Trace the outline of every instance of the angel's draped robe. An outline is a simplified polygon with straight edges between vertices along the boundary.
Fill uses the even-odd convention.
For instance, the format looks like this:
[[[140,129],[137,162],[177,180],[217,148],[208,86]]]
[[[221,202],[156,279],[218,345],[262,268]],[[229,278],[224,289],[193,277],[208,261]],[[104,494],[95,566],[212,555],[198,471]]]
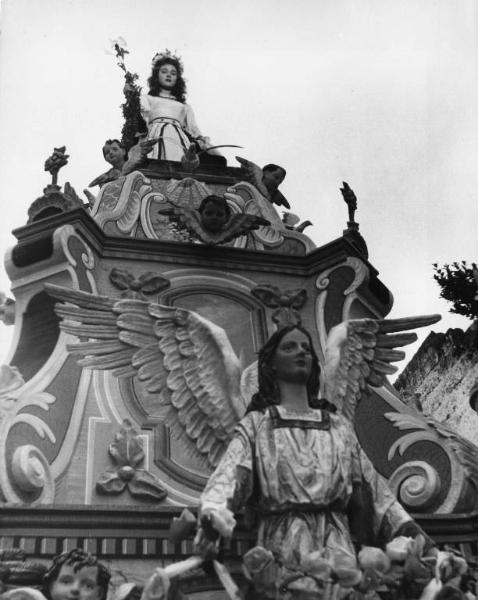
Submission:
[[[260,514],[257,544],[271,550],[289,570],[300,569],[301,560],[313,551],[342,549],[355,553],[350,532],[354,520],[361,530],[357,533],[364,543],[381,545],[400,534],[414,535],[421,531],[397,500],[382,477],[378,474],[360,446],[350,422],[341,415],[322,410],[311,409],[306,413],[289,412],[280,406],[273,406],[263,412],[255,411],[246,415],[237,426],[234,436],[215,471],[210,477],[201,497],[201,510],[237,512],[252,496]],[[274,582],[270,581],[270,594],[263,597],[274,597]]]

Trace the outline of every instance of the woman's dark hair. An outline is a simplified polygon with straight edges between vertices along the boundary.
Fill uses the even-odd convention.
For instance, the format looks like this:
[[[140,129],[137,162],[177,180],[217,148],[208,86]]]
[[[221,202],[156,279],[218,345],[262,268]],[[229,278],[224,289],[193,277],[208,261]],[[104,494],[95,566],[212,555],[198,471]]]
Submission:
[[[170,90],[178,102],[185,103],[186,97],[186,83],[183,77],[182,71],[182,67],[178,61],[170,57],[165,57],[160,59],[154,64],[151,75],[148,79],[149,91],[149,95],[154,96],[159,96],[160,90],[160,86],[158,76],[159,70],[164,64],[169,64],[175,67],[177,72],[177,80],[175,86]]]
[[[321,408],[334,411],[336,407],[325,400],[318,400],[318,396],[320,383],[320,368],[318,358],[313,347],[312,340],[309,332],[299,325],[290,324],[276,331],[263,346],[259,353],[258,362],[258,378],[259,388],[258,392],[254,394],[248,407],[247,412],[258,410],[263,412],[268,406],[280,404],[280,396],[277,384],[277,375],[273,368],[273,362],[277,348],[286,334],[294,330],[302,332],[309,340],[312,359],[311,373],[306,385],[308,394],[309,405],[314,408]]]
[[[101,600],[105,600],[108,590],[109,583],[111,576],[110,572],[103,564],[99,562],[95,556],[82,550],[77,548],[54,557],[51,565],[43,577],[43,587],[42,592],[48,600],[51,600],[50,590],[53,583],[58,577],[63,565],[73,565],[73,570],[75,573],[84,567],[97,566],[97,582],[102,592]]]
[[[231,208],[224,197],[219,196],[212,194],[207,196],[202,200],[198,210],[199,213],[202,213],[205,208],[207,204],[211,203],[221,208],[223,208],[226,214],[226,218],[229,220],[231,216]]]

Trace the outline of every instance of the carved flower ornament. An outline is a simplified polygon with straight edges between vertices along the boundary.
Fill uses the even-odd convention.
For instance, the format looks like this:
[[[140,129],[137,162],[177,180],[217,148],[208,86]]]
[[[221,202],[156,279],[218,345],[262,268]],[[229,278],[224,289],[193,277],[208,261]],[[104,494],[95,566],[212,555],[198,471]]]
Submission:
[[[133,428],[131,422],[126,419],[108,449],[109,454],[116,466],[107,470],[100,475],[96,484],[97,491],[102,494],[113,495],[121,494],[127,488],[132,496],[148,500],[161,501],[166,497],[167,493],[162,487],[158,479],[146,470],[138,468],[144,460],[145,455],[139,436]]]
[[[142,274],[137,278],[132,274],[125,270],[115,268],[111,270],[109,278],[112,284],[118,289],[122,290],[121,297],[131,299],[147,300],[147,296],[151,295],[169,287],[171,281],[153,272],[146,272]]]

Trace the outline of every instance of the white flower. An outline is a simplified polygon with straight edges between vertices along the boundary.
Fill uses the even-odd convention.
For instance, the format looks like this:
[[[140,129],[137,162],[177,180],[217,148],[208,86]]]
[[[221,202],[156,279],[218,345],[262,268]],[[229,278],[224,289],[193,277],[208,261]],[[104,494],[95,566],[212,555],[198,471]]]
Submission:
[[[398,536],[386,545],[386,553],[390,560],[396,562],[402,563],[405,561],[413,546],[413,538],[402,536]]]
[[[380,572],[381,573],[386,573],[390,568],[390,558],[380,549],[375,547],[363,546],[358,555],[359,566],[363,569],[370,568]]]

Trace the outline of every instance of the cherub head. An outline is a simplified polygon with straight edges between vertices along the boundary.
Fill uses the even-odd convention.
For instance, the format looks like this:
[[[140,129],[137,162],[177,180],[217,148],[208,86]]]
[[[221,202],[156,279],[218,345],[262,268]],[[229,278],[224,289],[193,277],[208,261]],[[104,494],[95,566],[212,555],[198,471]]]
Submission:
[[[127,151],[123,144],[119,140],[115,139],[110,139],[105,141],[102,150],[105,160],[115,168],[121,170],[123,166],[127,159]]]
[[[308,394],[309,404],[314,407],[317,403],[320,383],[320,368],[318,358],[314,350],[310,334],[301,325],[288,325],[276,331],[263,346],[259,353],[258,366],[258,377],[259,389],[252,399],[247,411],[256,410],[263,410],[268,406],[280,403],[280,395],[277,383],[278,379],[287,378],[291,381],[302,382],[306,385]]]
[[[286,174],[286,170],[282,167],[278,165],[272,164],[268,164],[262,168],[263,176],[262,181],[270,194],[276,191],[281,183],[284,181]]]
[[[212,233],[217,233],[222,230],[231,217],[231,210],[225,198],[214,195],[209,195],[202,200],[198,210],[201,217],[201,224],[204,229]]]
[[[54,557],[53,562],[43,579],[43,592],[48,600],[70,600],[74,598],[78,600],[105,600],[111,575],[104,565],[97,561],[96,557],[78,548]]]
[[[153,63],[152,71],[151,75],[148,79],[149,91],[149,95],[154,96],[159,96],[162,91],[168,91],[175,97],[177,101],[184,103],[186,98],[186,84],[183,75],[182,66],[178,58],[171,55],[156,55],[159,57]]]

